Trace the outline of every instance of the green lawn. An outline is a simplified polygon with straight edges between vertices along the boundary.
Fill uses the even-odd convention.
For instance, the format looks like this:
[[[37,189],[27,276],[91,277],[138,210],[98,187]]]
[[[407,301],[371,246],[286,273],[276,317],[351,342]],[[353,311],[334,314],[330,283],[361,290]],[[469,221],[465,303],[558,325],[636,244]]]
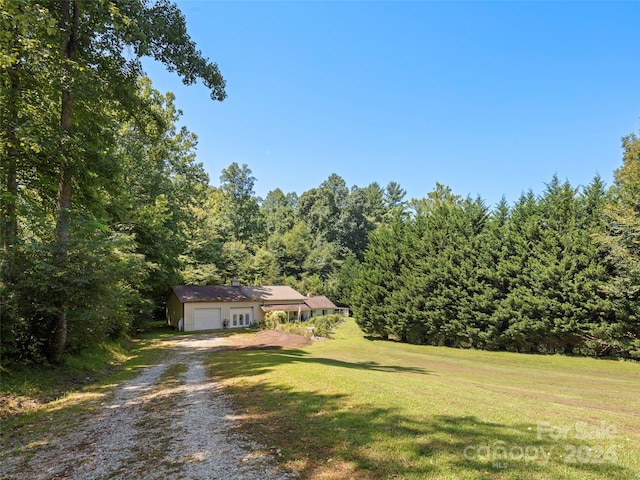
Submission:
[[[640,479],[640,363],[554,356],[540,356],[407,345],[365,338],[351,319],[339,328],[332,340],[318,342],[304,349],[218,351],[209,356],[210,374],[224,382],[242,412],[242,430],[280,456],[285,465],[302,473],[302,478],[325,479],[445,478],[450,479]]]

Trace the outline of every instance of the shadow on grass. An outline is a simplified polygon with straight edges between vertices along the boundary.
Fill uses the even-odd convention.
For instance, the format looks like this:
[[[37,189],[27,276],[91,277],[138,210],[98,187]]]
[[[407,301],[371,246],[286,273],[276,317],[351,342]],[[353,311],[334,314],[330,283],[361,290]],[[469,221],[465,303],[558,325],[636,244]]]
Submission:
[[[280,347],[266,347],[262,348],[254,346],[234,348],[232,350],[244,352],[242,359],[242,365],[246,367],[242,373],[244,375],[257,375],[261,374],[277,365],[288,363],[311,363],[342,368],[367,370],[385,372],[422,374],[429,374],[427,370],[417,367],[409,367],[394,365],[386,365],[375,362],[347,362],[339,360],[320,357],[311,357],[308,352],[296,349],[284,349]],[[223,371],[221,377],[225,378],[225,374]],[[234,369],[226,373],[236,372]]]
[[[337,368],[358,368],[365,376],[367,370],[401,372],[406,369],[375,364],[355,364],[327,359],[305,358],[305,351],[244,350],[212,353],[208,362],[210,373],[216,378],[227,379],[226,385],[241,413],[241,431],[251,436],[277,454],[288,467],[298,471],[301,479],[383,479],[394,478],[417,479],[431,478],[570,479],[621,479],[635,478],[630,470],[616,463],[616,458],[598,457],[599,453],[586,453],[589,446],[586,441],[560,440],[548,434],[538,434],[536,425],[491,423],[473,416],[414,414],[408,415],[393,405],[371,402],[355,401],[347,387],[342,392],[330,394],[323,391],[304,391],[293,385],[280,385],[251,381],[251,377],[291,362],[314,362]],[[579,449],[584,447],[582,456],[570,457],[572,447]]]

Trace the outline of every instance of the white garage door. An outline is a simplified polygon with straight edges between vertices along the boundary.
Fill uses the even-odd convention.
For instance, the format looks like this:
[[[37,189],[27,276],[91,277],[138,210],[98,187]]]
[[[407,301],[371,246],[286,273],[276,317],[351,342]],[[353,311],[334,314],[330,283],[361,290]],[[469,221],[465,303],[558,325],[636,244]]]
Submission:
[[[231,323],[230,325],[232,328],[237,327],[246,327],[252,325],[252,318],[253,308],[230,308],[231,319]]]
[[[203,330],[220,329],[222,328],[221,315],[221,308],[198,308],[194,310],[194,330]]]

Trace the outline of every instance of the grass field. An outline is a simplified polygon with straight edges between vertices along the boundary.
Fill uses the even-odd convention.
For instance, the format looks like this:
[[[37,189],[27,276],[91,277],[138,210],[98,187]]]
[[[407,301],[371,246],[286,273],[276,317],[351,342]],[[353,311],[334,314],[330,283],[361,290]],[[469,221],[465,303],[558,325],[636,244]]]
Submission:
[[[304,349],[219,351],[208,357],[209,373],[224,382],[242,413],[242,430],[279,455],[285,465],[301,473],[302,478],[321,479],[490,479],[640,479],[640,363],[557,356],[540,356],[407,345],[365,338],[351,319],[338,329],[332,340],[318,342]]]

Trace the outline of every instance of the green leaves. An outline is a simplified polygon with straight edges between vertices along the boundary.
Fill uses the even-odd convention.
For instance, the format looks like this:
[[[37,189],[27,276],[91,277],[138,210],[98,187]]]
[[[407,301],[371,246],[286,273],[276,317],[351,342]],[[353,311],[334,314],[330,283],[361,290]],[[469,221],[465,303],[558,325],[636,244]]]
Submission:
[[[411,218],[398,220],[391,228],[379,228],[372,236],[352,295],[355,317],[364,332],[383,336],[394,335],[400,340],[415,343],[532,352],[632,356],[640,328],[629,321],[629,312],[637,310],[632,297],[624,297],[612,287],[619,282],[611,258],[603,255],[604,244],[599,240],[604,233],[603,210],[606,203],[606,193],[599,177],[581,192],[554,176],[543,195],[524,194],[511,210],[504,201],[489,213],[481,200],[462,199],[440,184],[425,199],[412,202],[415,213]]]
[[[225,237],[244,242],[258,240],[262,227],[262,220],[259,214],[259,206],[253,190],[255,178],[246,164],[241,167],[235,162],[223,170],[220,179],[221,204],[219,213],[222,223],[226,227],[220,233]]]
[[[202,79],[215,101],[225,98],[225,83],[216,65],[201,55],[188,35],[182,13],[169,1],[128,0],[120,2],[97,0],[91,2],[0,0],[0,133],[2,217],[1,225],[3,245],[2,286],[10,300],[11,317],[5,317],[3,328],[23,327],[29,334],[4,338],[38,339],[39,348],[49,348],[51,360],[60,361],[69,333],[69,348],[81,348],[108,335],[125,332],[135,322],[149,318],[162,301],[167,287],[180,281],[180,255],[188,249],[187,236],[196,218],[194,206],[203,205],[209,181],[201,165],[194,164],[195,137],[174,125],[178,118],[172,95],[162,96],[143,80],[140,57],[148,54],[179,74],[188,85]]]

